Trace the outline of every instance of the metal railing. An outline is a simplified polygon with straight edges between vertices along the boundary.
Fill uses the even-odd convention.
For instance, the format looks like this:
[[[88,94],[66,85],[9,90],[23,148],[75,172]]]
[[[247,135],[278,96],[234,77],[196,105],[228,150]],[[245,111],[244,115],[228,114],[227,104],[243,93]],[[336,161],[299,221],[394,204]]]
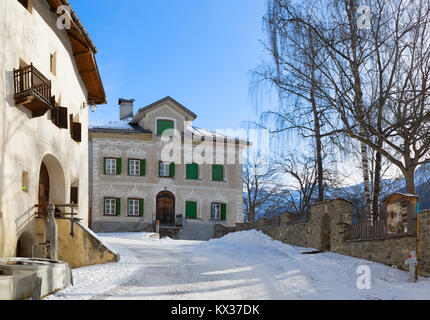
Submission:
[[[378,240],[385,239],[386,235],[386,220],[381,219],[373,221],[363,221],[353,225],[345,224],[345,241],[364,240]]]

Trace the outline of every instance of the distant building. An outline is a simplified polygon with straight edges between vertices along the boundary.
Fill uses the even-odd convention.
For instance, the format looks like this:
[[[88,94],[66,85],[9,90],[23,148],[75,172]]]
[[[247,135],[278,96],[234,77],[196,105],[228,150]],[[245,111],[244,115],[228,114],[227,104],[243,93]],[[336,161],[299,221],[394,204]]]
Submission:
[[[233,226],[238,222],[243,222],[242,164],[241,154],[249,145],[248,141],[229,137],[194,127],[190,124],[197,117],[194,113],[169,96],[141,109],[134,115],[133,110],[134,100],[119,99],[120,119],[106,125],[90,127],[90,168],[91,228],[97,232],[152,231],[158,219],[162,231],[170,231],[171,236],[182,239],[206,240],[214,237],[214,224]],[[165,159],[171,154],[176,154],[176,159]],[[220,151],[213,156],[212,147]],[[207,154],[199,151],[207,147]],[[206,161],[195,161],[203,156]],[[197,156],[189,158],[193,152]],[[170,147],[172,152],[167,152]]]

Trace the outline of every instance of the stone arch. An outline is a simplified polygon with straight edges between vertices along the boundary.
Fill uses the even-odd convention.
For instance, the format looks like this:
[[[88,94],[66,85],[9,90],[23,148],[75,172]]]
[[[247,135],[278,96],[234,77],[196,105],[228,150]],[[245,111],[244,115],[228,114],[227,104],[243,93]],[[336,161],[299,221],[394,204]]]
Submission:
[[[16,257],[32,257],[32,250],[34,242],[34,240],[33,235],[28,231],[24,231],[19,237],[17,242],[16,251]]]
[[[62,204],[66,203],[66,185],[65,176],[64,172],[63,167],[59,161],[54,155],[50,154],[46,154],[43,158],[41,162],[39,174],[39,180],[44,166],[47,169],[49,178],[49,194],[48,201],[58,204]]]

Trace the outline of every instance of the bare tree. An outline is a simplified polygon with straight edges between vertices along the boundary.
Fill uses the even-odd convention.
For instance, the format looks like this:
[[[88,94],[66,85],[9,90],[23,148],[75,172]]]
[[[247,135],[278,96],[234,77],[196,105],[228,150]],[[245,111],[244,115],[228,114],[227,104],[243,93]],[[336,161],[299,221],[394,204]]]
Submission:
[[[273,119],[278,128],[269,130],[273,133],[287,133],[292,132],[306,138],[312,138],[314,142],[313,148],[317,171],[317,194],[318,201],[323,201],[325,197],[324,186],[325,179],[324,174],[323,149],[328,148],[329,141],[327,138],[339,132],[331,127],[332,121],[326,121],[331,117],[330,111],[325,102],[317,92],[318,88],[322,86],[320,73],[316,64],[319,60],[320,50],[312,32],[303,28],[298,28],[296,24],[286,22],[283,18],[279,9],[277,1],[269,1],[267,13],[264,18],[264,24],[269,36],[269,43],[264,46],[273,59],[274,63],[267,63],[259,67],[254,73],[255,83],[268,83],[274,86],[279,95],[280,105],[277,110],[271,110],[263,113],[261,119],[264,126]]]
[[[405,178],[407,192],[415,194],[414,177],[415,168],[422,164],[430,149],[430,116],[428,103],[430,72],[429,62],[430,54],[428,39],[430,2],[426,1],[380,0],[370,0],[366,2],[373,10],[370,30],[359,29],[357,21],[358,0],[334,0],[319,2],[320,12],[305,10],[301,7],[286,0],[274,0],[282,11],[287,21],[294,21],[298,27],[311,31],[324,53],[316,65],[324,78],[324,86],[320,86],[317,91],[339,115],[344,131],[354,139],[378,152],[401,170]],[[377,91],[370,88],[375,88],[374,75],[371,71],[372,62],[378,64],[379,81]]]
[[[282,191],[281,193],[291,211],[303,215],[307,213],[315,200],[317,192],[317,168],[315,164],[315,159],[306,156],[298,152],[290,152],[290,153],[278,155],[275,165],[276,171],[280,177],[279,183],[282,184]]]
[[[244,203],[245,215],[248,222],[253,222],[257,220],[259,214],[265,216],[270,215],[269,211],[274,210],[273,204],[276,203],[276,199],[279,188],[275,178],[275,171],[270,168],[269,164],[264,162],[256,156],[252,160],[248,157],[244,160],[243,171],[243,185],[245,193],[244,196]]]

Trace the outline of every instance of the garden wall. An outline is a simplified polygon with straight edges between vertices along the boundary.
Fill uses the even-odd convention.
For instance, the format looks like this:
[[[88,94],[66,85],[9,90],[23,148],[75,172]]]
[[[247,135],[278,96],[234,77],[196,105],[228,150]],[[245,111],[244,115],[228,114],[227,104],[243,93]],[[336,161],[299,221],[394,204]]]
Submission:
[[[292,245],[312,248],[322,251],[329,251],[390,265],[396,265],[399,269],[406,270],[404,262],[411,250],[416,250],[416,237],[409,235],[388,237],[382,240],[371,240],[345,241],[345,226],[352,223],[352,205],[349,201],[342,199],[335,199],[315,204],[311,208],[310,216],[302,221],[291,219],[292,215],[288,213],[283,214],[279,217],[270,219],[266,218],[260,219],[255,223],[238,223],[235,228],[228,228],[217,225],[215,229],[215,236],[220,237],[228,233],[253,229],[259,230],[276,240]],[[419,274],[423,276],[430,276],[430,210],[420,212],[420,227]]]

